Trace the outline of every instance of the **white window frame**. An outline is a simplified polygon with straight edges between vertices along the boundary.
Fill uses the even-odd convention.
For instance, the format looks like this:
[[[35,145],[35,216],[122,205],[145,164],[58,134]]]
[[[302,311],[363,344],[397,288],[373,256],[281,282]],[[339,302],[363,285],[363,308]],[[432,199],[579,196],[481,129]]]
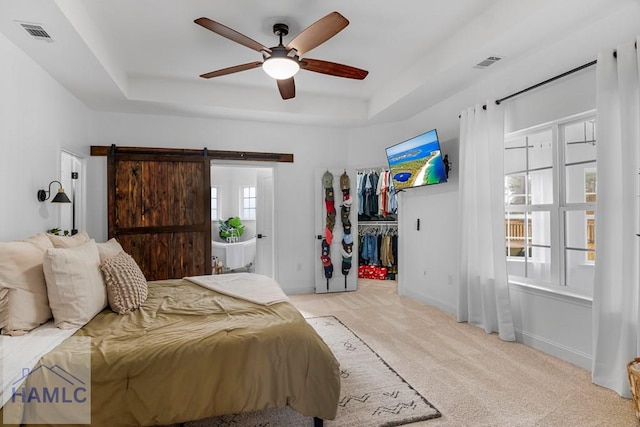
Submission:
[[[210,194],[211,200],[211,221],[218,221],[221,217],[220,212],[221,214],[220,207],[220,190],[218,186],[211,186]],[[216,202],[216,208],[213,207],[214,203],[213,204],[214,199]],[[215,191],[216,195],[214,197],[213,193],[215,189]],[[215,212],[215,218],[214,215],[214,210]]]
[[[596,208],[595,203],[566,203],[566,185],[565,144],[563,130],[566,126],[579,122],[591,119],[597,120],[596,110],[586,112],[518,131],[505,134],[505,142],[547,130],[551,130],[552,150],[553,203],[534,205],[530,204],[520,205],[505,205],[505,221],[509,212],[517,213],[538,212],[549,212],[550,218],[551,281],[547,282],[530,278],[511,275],[509,277],[510,282],[522,285],[531,285],[549,290],[553,292],[575,294],[582,297],[591,298],[593,290],[575,289],[567,286],[566,263],[566,252],[576,248],[567,248],[565,240],[566,213],[573,211],[594,211],[594,218]],[[509,262],[525,261],[525,257],[509,256],[506,252],[507,245],[505,240],[505,257]],[[529,228],[525,220],[525,231]],[[525,244],[525,255],[528,250]],[[594,265],[593,260],[589,264]]]
[[[241,220],[256,220],[257,212],[256,208],[257,206],[257,189],[255,185],[244,185],[240,187],[239,204],[239,216]],[[253,208],[249,207],[245,207],[245,201],[249,201],[254,198]],[[252,188],[254,196],[244,197],[245,189],[247,189],[251,192]],[[245,208],[254,214],[252,215],[245,215]]]

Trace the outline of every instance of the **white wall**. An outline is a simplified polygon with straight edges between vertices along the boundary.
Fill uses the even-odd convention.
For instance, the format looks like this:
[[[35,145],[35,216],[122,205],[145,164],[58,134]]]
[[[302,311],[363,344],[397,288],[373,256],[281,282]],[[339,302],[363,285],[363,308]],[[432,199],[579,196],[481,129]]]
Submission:
[[[23,239],[32,235],[60,225],[59,205],[37,201],[36,194],[39,189],[48,189],[48,184],[54,180],[60,180],[60,153],[63,148],[82,156],[89,156],[89,110],[39,67],[25,54],[0,33],[0,115],[0,227],[0,241]],[[55,183],[51,191],[56,192],[58,187]]]
[[[402,293],[455,314],[456,301],[458,220],[458,158],[459,112],[465,108],[506,96],[503,81],[508,76],[511,87],[520,79],[523,88],[530,85],[524,77],[505,69],[504,74],[467,89],[402,123],[354,130],[350,132],[350,164],[360,166],[384,164],[384,148],[421,132],[437,127],[444,154],[448,152],[452,167],[449,182],[434,186],[411,189],[399,194],[399,286]],[[513,285],[510,291],[518,340],[590,370],[591,338],[591,303],[583,299],[560,296],[543,291]],[[595,68],[591,68],[504,103],[506,132],[510,132],[593,109],[595,105]],[[420,230],[415,229],[418,217],[421,225]]]
[[[294,163],[277,163],[275,169],[275,193],[279,204],[276,208],[277,277],[286,292],[312,292],[314,288],[314,215],[314,172],[317,167],[343,167],[346,161],[346,130],[240,121],[109,113],[92,113],[92,145],[106,145],[184,148],[270,152],[293,153]],[[106,157],[91,158],[88,174],[91,180],[93,192],[88,196],[89,216],[92,220],[90,234],[99,239],[106,239]],[[299,263],[302,267],[300,272],[296,269]]]

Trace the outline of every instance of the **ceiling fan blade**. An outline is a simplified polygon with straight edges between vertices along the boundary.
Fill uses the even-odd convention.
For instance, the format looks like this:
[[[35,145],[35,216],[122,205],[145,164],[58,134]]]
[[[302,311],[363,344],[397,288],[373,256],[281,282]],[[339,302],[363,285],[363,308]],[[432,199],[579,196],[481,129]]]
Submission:
[[[200,75],[200,77],[208,79],[211,78],[225,75],[247,70],[259,67],[263,64],[260,60],[255,62],[247,63],[218,70],[207,73]]]
[[[294,79],[292,76],[291,78],[282,80],[277,80],[277,85],[283,100],[290,99],[295,97],[295,84]]]
[[[306,53],[328,40],[346,27],[350,22],[338,12],[332,12],[314,23],[301,32],[287,45],[287,49],[295,49],[300,56]]]
[[[260,43],[226,26],[205,17],[201,17],[193,21],[197,24],[207,29],[228,39],[245,46],[258,52],[262,51],[271,52],[271,50]]]
[[[329,75],[340,77],[362,80],[368,75],[368,71],[354,67],[342,64],[327,61],[308,58],[305,58],[300,61],[300,67],[306,70]]]

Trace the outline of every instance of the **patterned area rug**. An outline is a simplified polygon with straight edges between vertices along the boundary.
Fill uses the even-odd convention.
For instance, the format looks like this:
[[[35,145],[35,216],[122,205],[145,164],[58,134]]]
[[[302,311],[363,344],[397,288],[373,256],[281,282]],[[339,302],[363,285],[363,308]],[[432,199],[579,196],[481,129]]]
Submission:
[[[346,426],[350,427],[367,426],[399,426],[440,417],[440,412],[415,390],[364,342],[334,316],[326,316],[307,319],[332,350],[340,364],[341,372],[341,395],[336,420],[325,420],[324,425],[330,427]],[[302,416],[289,408],[285,408],[213,418],[187,423],[187,427],[248,426],[256,427],[305,426],[313,426],[313,419]]]

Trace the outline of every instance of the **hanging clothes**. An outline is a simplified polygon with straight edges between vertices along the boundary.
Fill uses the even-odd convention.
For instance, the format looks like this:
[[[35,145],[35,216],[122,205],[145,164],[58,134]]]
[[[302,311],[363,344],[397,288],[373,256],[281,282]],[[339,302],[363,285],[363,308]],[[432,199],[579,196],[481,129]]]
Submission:
[[[383,220],[395,220],[397,213],[397,201],[391,178],[390,172],[384,169],[379,171],[375,170],[361,171],[357,173],[357,188],[356,193],[358,196],[358,217],[360,221]]]
[[[360,246],[359,273],[359,277],[381,279],[395,279],[397,272],[397,225],[393,224],[378,226],[371,226],[367,225],[359,227],[359,242]]]

